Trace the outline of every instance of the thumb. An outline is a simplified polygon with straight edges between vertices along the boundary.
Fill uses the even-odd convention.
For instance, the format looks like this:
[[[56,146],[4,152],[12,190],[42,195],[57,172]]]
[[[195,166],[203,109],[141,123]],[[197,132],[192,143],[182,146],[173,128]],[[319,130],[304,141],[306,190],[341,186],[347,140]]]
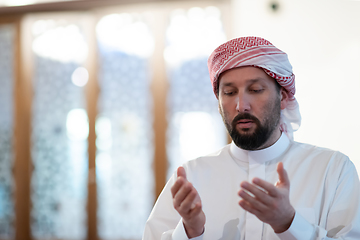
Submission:
[[[277,171],[279,178],[279,180],[277,186],[283,186],[288,188],[289,190],[290,186],[290,183],[287,172],[286,171],[284,168],[283,163],[281,162],[279,163],[278,163],[277,167]]]
[[[177,170],[177,175],[178,177],[182,177],[186,179],[186,173],[184,168],[183,167],[179,167]]]

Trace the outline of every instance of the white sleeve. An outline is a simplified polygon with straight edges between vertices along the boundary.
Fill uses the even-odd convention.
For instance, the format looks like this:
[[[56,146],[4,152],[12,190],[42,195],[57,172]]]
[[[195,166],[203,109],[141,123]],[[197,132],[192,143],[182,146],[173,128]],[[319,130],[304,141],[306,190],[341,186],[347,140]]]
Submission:
[[[276,235],[282,240],[329,240],[333,239],[354,240],[360,240],[360,188],[359,179],[354,165],[348,160],[343,167],[341,174],[338,178],[338,182],[335,196],[327,215],[325,227],[318,226],[310,223],[300,214],[296,212],[294,219],[289,229],[286,231]],[[336,176],[328,176],[331,177],[338,177]]]
[[[182,220],[180,220],[177,226],[173,232],[172,234],[172,238],[168,238],[170,239],[177,240],[188,240],[184,226]],[[191,238],[191,240],[202,240],[203,238],[203,234],[199,236],[194,238]]]
[[[315,231],[315,227],[311,224],[298,213],[296,212],[292,223],[289,229],[283,233],[277,234],[280,239],[283,240],[308,240],[313,239],[312,235],[313,236]]]

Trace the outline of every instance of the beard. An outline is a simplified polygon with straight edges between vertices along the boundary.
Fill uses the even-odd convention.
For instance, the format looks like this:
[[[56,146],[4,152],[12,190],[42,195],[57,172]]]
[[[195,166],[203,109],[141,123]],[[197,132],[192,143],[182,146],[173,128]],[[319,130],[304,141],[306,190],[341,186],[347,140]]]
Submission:
[[[227,119],[226,114],[220,107],[223,120],[231,138],[238,147],[247,150],[256,150],[263,146],[270,137],[275,130],[279,129],[278,127],[280,120],[281,109],[280,106],[280,99],[276,99],[275,101],[266,105],[264,109],[268,109],[263,113],[265,113],[263,123],[257,118],[249,113],[239,113],[230,123]],[[246,128],[242,129],[243,133],[239,132],[236,127],[238,122],[243,119],[249,119],[253,121],[256,126],[255,130],[251,133],[252,130]]]

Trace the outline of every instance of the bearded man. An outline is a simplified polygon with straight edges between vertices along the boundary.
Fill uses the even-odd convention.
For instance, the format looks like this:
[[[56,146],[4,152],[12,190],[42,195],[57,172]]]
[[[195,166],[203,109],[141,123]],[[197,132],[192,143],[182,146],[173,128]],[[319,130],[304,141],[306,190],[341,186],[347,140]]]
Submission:
[[[359,178],[353,163],[342,153],[293,141],[293,131],[299,127],[301,121],[298,104],[295,98],[295,78],[286,54],[264,39],[256,37],[244,37],[231,40],[218,47],[209,57],[208,64],[213,90],[219,102],[219,111],[233,142],[213,154],[190,161],[181,166],[168,182],[160,195],[146,224],[143,240],[171,239],[175,240],[192,239],[217,240],[261,240],[291,240],[360,239],[360,189]]]

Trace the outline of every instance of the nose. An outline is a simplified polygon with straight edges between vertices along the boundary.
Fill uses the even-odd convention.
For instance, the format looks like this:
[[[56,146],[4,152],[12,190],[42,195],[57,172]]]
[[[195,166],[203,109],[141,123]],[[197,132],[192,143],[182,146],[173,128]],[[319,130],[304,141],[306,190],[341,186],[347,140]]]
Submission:
[[[250,103],[248,97],[244,94],[238,94],[237,98],[236,99],[236,108],[237,112],[250,112]]]

